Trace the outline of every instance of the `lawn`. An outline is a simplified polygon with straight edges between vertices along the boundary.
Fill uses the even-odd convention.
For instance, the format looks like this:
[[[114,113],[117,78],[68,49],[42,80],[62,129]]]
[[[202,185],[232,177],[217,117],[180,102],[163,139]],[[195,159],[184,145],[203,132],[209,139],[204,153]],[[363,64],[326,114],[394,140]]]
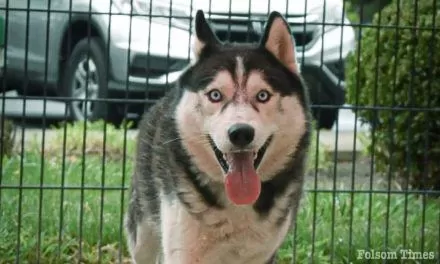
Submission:
[[[66,135],[60,129],[43,150],[40,143],[26,143],[22,156],[20,146],[13,155],[3,159],[0,187],[0,263],[14,263],[18,255],[21,263],[57,263],[75,263],[80,260],[84,263],[116,263],[120,260],[128,262],[125,240],[121,227],[123,211],[127,201],[127,195],[124,189],[129,183],[133,164],[134,141],[128,138],[124,144],[125,132],[107,126],[104,149],[103,133],[92,132],[102,125],[95,125],[84,132],[83,126],[68,127]],[[290,235],[279,254],[280,263],[290,263],[293,258],[299,263],[306,263],[313,259],[315,263],[362,263],[366,261],[356,259],[359,250],[369,250],[399,252],[400,248],[414,251],[439,252],[440,202],[410,195],[378,193],[355,193],[316,192],[306,191],[298,219],[295,242]],[[328,164],[320,156],[318,164]],[[308,181],[307,188],[312,189],[312,181]],[[67,152],[64,159],[63,145]],[[397,260],[387,263],[402,263]],[[409,260],[403,263],[417,263]],[[313,166],[315,161],[313,156],[311,160]],[[344,181],[337,186],[343,187]],[[84,133],[87,140],[83,141]],[[85,156],[82,151],[85,146]]]

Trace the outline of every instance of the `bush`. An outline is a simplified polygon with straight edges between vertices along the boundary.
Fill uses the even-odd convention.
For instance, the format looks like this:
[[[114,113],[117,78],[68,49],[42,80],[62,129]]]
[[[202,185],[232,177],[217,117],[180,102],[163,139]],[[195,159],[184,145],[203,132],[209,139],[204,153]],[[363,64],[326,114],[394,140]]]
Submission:
[[[15,137],[15,131],[13,122],[2,117],[0,117],[0,154],[6,156],[10,156],[12,153]]]
[[[369,23],[372,19],[375,13],[379,12],[382,8],[388,5],[392,0],[346,0],[345,4],[347,12],[347,15],[351,22],[356,24],[361,23]]]
[[[360,44],[347,60],[346,68],[347,76],[347,103],[365,107],[379,106],[384,107],[415,108],[431,108],[440,106],[440,52],[440,35],[438,31],[440,24],[440,4],[434,6],[433,0],[427,1],[394,0],[382,10],[380,21],[377,13],[374,17],[373,25],[381,25],[380,29],[372,27],[363,30]],[[375,145],[369,144],[368,151],[374,153],[376,172],[392,172],[392,176],[397,177],[417,189],[440,189],[440,122],[439,113],[434,111],[411,111],[407,109],[400,111],[386,109],[375,111],[364,108],[358,111],[361,122],[369,124],[373,129]],[[432,29],[434,24],[437,29],[437,34]],[[399,10],[397,5],[400,1]]]
[[[355,1],[347,1],[349,2],[345,2],[345,9],[346,15],[351,23],[356,24],[357,24],[360,22],[360,18],[358,12],[356,8],[356,5],[352,2],[357,2]]]

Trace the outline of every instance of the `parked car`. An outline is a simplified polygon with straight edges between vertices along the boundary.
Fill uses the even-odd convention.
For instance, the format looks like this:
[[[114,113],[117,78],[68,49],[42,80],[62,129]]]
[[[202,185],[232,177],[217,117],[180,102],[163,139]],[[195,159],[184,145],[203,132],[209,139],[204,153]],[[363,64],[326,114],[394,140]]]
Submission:
[[[123,118],[136,118],[174,83],[191,59],[191,25],[196,9],[203,9],[219,38],[224,41],[243,42],[257,41],[261,35],[269,10],[278,10],[282,12],[291,26],[296,43],[302,71],[310,87],[312,104],[342,105],[344,101],[343,62],[346,56],[354,47],[354,31],[349,25],[343,27],[336,24],[349,23],[346,17],[342,17],[342,0],[325,0],[325,8],[322,0],[274,1],[260,0],[242,1],[220,1],[198,0],[172,0],[172,7],[169,0],[74,0],[12,0],[0,0],[0,6],[6,19],[5,58],[4,78],[8,81],[8,87],[16,88],[20,94],[41,94],[44,87],[50,96],[63,99],[74,98],[68,102],[69,116],[76,120],[104,118],[117,123]],[[337,109],[322,109],[319,121],[319,127],[330,128],[337,115]],[[109,104],[102,102],[104,98],[117,99],[138,99],[137,103],[130,104],[113,100]],[[333,25],[323,25],[322,20]],[[86,103],[85,98],[95,99]]]

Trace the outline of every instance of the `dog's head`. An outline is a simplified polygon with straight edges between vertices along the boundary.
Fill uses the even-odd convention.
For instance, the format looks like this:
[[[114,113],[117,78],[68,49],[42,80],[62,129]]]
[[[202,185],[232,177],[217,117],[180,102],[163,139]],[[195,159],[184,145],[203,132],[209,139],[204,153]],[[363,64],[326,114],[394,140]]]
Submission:
[[[307,93],[300,76],[295,54],[295,46],[288,24],[278,12],[272,12],[269,16],[261,42],[256,45],[233,45],[221,43],[212,31],[206,20],[202,11],[198,11],[195,20],[195,39],[193,45],[195,60],[179,80],[179,86],[181,90],[181,97],[176,109],[176,121],[182,142],[195,164],[213,180],[224,182],[229,199],[236,204],[251,204],[259,197],[261,182],[272,178],[290,162],[303,135],[307,132],[308,112]]]

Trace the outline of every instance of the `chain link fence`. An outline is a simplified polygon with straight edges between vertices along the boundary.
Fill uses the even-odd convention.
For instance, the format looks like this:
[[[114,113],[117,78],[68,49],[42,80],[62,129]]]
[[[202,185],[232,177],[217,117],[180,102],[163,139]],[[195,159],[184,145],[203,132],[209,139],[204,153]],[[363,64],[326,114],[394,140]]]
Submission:
[[[269,11],[277,10],[286,18],[295,42],[301,73],[309,88],[314,123],[313,140],[308,160],[304,194],[296,225],[278,253],[278,263],[440,263],[440,117],[440,64],[439,3],[435,0],[250,0],[244,1],[174,0],[0,0],[1,133],[0,142],[0,263],[130,263],[123,225],[127,204],[127,192],[134,165],[138,122],[144,112],[173,87],[192,59],[193,19],[196,11],[202,8],[216,36],[223,42],[256,43],[262,36]]]

